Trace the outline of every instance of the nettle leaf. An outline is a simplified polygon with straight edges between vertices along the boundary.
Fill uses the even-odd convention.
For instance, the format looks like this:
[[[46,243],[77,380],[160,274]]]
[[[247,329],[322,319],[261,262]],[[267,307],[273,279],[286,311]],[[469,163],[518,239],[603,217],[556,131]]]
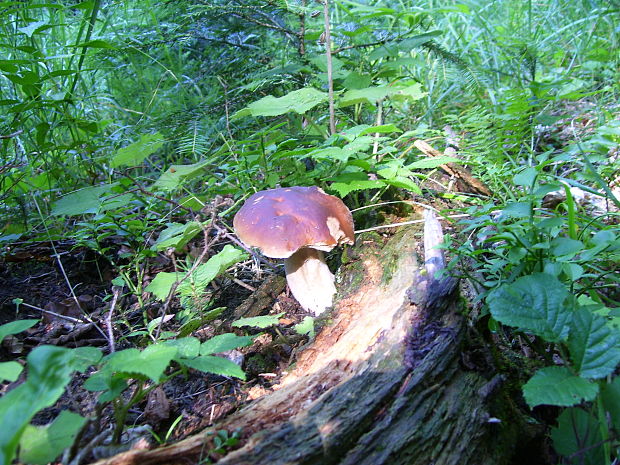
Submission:
[[[523,387],[523,392],[526,401],[531,408],[541,404],[560,406],[572,406],[580,403],[584,401],[592,401],[598,393],[598,384],[575,375],[566,367],[553,366],[540,369]]]
[[[108,372],[120,372],[130,374],[138,373],[149,378],[154,382],[157,383],[170,363],[172,359],[177,355],[178,348],[163,344],[154,344],[147,347],[142,351],[132,348],[116,352],[109,357],[103,369]]]
[[[194,164],[186,165],[173,165],[168,168],[151,187],[154,190],[169,191],[174,190],[182,186],[183,183],[205,173],[208,161],[202,161]]]
[[[334,182],[328,187],[332,190],[336,191],[340,197],[344,197],[350,193],[354,191],[361,190],[372,189],[385,187],[386,183],[380,180],[356,180],[349,182],[345,183],[341,182]]]
[[[612,373],[620,362],[620,336],[617,330],[612,329],[607,323],[605,318],[586,309],[580,308],[574,313],[569,337],[567,343],[574,366],[581,376],[587,378],[602,378]]]
[[[248,254],[241,250],[227,244],[220,252],[212,257],[205,263],[197,267],[192,276],[179,285],[178,290],[180,295],[184,296],[193,294],[195,292],[200,292],[214,279],[232,265],[246,258]]]
[[[41,320],[38,319],[28,319],[24,320],[17,320],[1,325],[0,326],[0,344],[6,336],[16,334],[26,330],[30,328],[36,324]]]
[[[245,108],[237,112],[231,119],[235,119],[247,116],[278,116],[290,112],[295,112],[301,115],[327,100],[328,96],[327,94],[311,87],[306,87],[289,93],[282,97],[267,96],[257,101],[252,103]]]
[[[105,185],[88,187],[71,193],[64,196],[55,203],[53,208],[51,214],[57,216],[65,215],[70,216],[97,212],[102,203],[100,199],[103,195],[110,193],[112,189],[117,184],[107,184]]]
[[[155,297],[162,301],[166,299],[174,283],[181,279],[183,275],[182,273],[168,272],[159,272],[155,277],[149,284],[145,289],[145,291],[153,293]]]
[[[182,363],[191,368],[204,372],[230,377],[234,377],[245,380],[245,374],[239,366],[230,360],[220,357],[208,355],[203,355],[193,359],[184,359]]]
[[[141,136],[140,140],[118,150],[117,152],[110,162],[110,167],[115,168],[121,166],[137,166],[141,164],[144,159],[159,149],[163,145],[165,138],[159,133],[147,134]]]
[[[195,337],[182,337],[182,338],[170,340],[163,342],[163,344],[169,346],[177,348],[177,353],[175,359],[186,358],[192,358],[198,356],[200,352],[201,342]]]
[[[558,342],[564,340],[568,335],[570,322],[574,305],[574,299],[565,286],[554,276],[544,273],[535,273],[535,274],[518,278],[513,284],[504,284],[490,293],[487,300],[491,314],[497,321],[537,335],[550,342]]]
[[[265,328],[279,324],[279,320],[284,314],[284,312],[274,315],[269,315],[254,317],[242,318],[232,323],[232,327],[238,327],[249,326],[261,328]]]
[[[338,105],[340,107],[344,107],[361,103],[367,103],[373,105],[389,96],[392,90],[389,86],[373,86],[362,89],[356,89],[348,90],[341,98]]]
[[[246,336],[238,336],[233,333],[227,333],[215,336],[201,344],[200,351],[200,355],[208,355],[220,353],[239,348],[251,345],[253,341],[252,337]]]
[[[169,224],[167,228],[161,232],[158,238],[152,246],[153,249],[159,251],[174,247],[178,252],[183,247],[201,231],[200,222],[192,221],[184,224],[176,223]]]
[[[86,423],[87,419],[75,413],[63,409],[53,422],[44,426],[36,426],[28,425],[24,431],[20,441],[20,447],[19,460],[25,463],[40,465],[44,465],[52,461],[62,453],[64,449],[71,446],[77,434],[84,424]]]

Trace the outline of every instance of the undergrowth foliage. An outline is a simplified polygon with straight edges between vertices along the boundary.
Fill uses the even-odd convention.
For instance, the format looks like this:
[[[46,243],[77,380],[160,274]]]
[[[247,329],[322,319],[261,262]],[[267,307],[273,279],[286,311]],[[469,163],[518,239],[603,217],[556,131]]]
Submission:
[[[104,2],[91,0],[75,4],[8,1],[0,5],[0,242],[8,253],[27,242],[70,240],[103,256],[114,272],[109,301],[124,293],[135,302],[139,319],[120,309],[113,330],[124,348],[117,350],[111,337],[105,353],[95,348],[36,347],[21,364],[13,360],[0,364],[0,374],[5,381],[16,381],[26,366],[25,381],[0,398],[0,423],[11,425],[0,432],[1,464],[18,457],[23,462],[47,464],[72,445],[90,419],[66,411],[44,428],[29,424],[36,413],[56,402],[76,372],[87,378],[83,388],[99,393],[98,403],[114,409],[114,440],[120,440],[128,412],[157,387],[190,369],[244,379],[241,367],[214,354],[251,344],[252,339],[241,328],[277,325],[277,315],[233,323],[239,334],[225,333],[200,342],[192,332],[226,313],[213,296],[215,279],[232,279],[230,270],[249,256],[235,245],[217,246],[218,239],[230,237],[231,216],[250,193],[279,186],[316,185],[343,198],[351,208],[428,195],[455,197],[436,191],[435,171],[445,163],[463,163],[494,192],[492,198],[458,197],[468,218],[460,222],[460,234],[444,244],[453,259],[448,272],[461,274],[475,284],[483,309],[470,320],[501,351],[526,353],[532,359],[530,371],[522,374],[524,403],[536,421],[548,421],[553,445],[561,463],[613,464],[620,458],[620,343],[618,149],[620,141],[618,11],[612,1],[571,2],[567,0],[430,2],[330,2],[331,70],[325,56],[323,4],[301,1]],[[426,158],[413,143],[422,138],[439,147],[458,144],[459,157]],[[38,320],[19,320],[0,327],[0,339],[25,331]],[[219,451],[237,444],[237,433],[218,432],[213,443]],[[329,116],[328,74],[332,76],[335,121]],[[52,434],[64,439],[41,447],[41,437]],[[174,257],[167,269],[156,264],[160,256]],[[358,215],[360,225],[377,217]],[[190,250],[195,243],[203,243],[203,253]]]

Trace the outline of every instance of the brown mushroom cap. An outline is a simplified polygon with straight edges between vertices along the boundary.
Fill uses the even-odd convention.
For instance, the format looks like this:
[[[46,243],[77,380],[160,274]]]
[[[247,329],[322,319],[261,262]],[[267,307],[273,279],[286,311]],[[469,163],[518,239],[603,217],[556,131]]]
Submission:
[[[291,187],[289,188],[280,188],[257,192],[249,198],[235,216],[233,222],[234,228],[238,236],[246,245],[259,248],[265,256],[275,258],[288,258],[300,248],[307,247],[328,251],[341,244],[354,242],[354,227],[351,213],[339,198],[327,194],[318,187]]]

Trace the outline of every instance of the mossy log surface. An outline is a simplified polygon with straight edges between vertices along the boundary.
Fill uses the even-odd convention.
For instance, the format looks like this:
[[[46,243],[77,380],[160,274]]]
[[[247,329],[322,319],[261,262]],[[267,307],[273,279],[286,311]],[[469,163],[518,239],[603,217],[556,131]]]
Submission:
[[[261,393],[244,407],[203,433],[169,446],[151,450],[132,450],[102,461],[97,464],[177,464],[198,463],[210,448],[208,431],[242,429],[242,447],[221,458],[219,464],[340,464],[344,465],[417,464],[506,464],[512,456],[517,436],[507,423],[494,421],[498,392],[496,378],[491,379],[464,367],[461,358],[466,333],[464,320],[460,315],[463,304],[457,283],[451,280],[437,281],[426,277],[418,252],[419,234],[410,229],[402,231],[384,244],[363,236],[349,255],[355,258],[343,265],[339,275],[339,298],[332,313],[313,343],[302,352],[295,365],[274,390]]]

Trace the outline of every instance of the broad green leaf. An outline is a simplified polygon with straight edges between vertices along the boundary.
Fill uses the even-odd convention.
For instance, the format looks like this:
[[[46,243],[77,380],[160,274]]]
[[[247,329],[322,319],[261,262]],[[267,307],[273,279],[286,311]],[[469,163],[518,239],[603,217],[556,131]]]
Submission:
[[[227,307],[218,307],[204,312],[200,318],[193,319],[188,321],[181,326],[178,331],[178,337],[183,337],[187,336],[193,332],[219,316]]]
[[[239,366],[230,360],[220,357],[208,355],[202,355],[193,359],[183,359],[182,363],[191,368],[204,372],[230,377],[234,377],[245,380],[245,374]]]
[[[100,199],[103,195],[110,193],[112,189],[116,184],[105,184],[107,185],[93,186],[84,188],[64,196],[54,204],[51,214],[58,216],[64,215],[71,216],[97,212],[102,202]]]
[[[144,159],[159,149],[163,145],[165,138],[159,133],[153,134],[145,134],[140,137],[140,140],[118,150],[110,162],[110,167],[115,168],[122,166],[129,166],[131,167],[140,165]]]
[[[251,345],[254,340],[248,336],[238,336],[233,333],[227,333],[215,336],[201,344],[200,351],[200,355],[208,355],[220,353],[239,348]]]
[[[199,265],[193,273],[191,277],[187,279],[179,285],[178,290],[181,296],[191,295],[196,292],[200,292],[214,279],[229,267],[247,257],[247,253],[230,245],[226,245],[220,252],[209,259],[206,263]]]
[[[338,106],[340,107],[344,107],[361,103],[375,104],[390,95],[391,89],[387,86],[375,86],[362,89],[355,89],[349,90],[340,98]]]
[[[350,154],[343,150],[343,148],[337,147],[328,147],[314,150],[307,155],[315,160],[325,160],[338,161],[346,163],[350,155]]]
[[[307,335],[311,338],[313,338],[315,334],[314,325],[314,318],[306,315],[301,323],[297,324],[293,327],[296,332],[301,335]]]
[[[28,319],[24,320],[17,320],[1,325],[0,326],[0,344],[6,336],[16,334],[26,330],[37,324],[41,320],[35,319]]]
[[[154,190],[169,191],[174,190],[182,186],[184,182],[206,173],[206,168],[209,162],[207,160],[188,165],[173,165],[168,168],[151,187]]]
[[[538,405],[572,406],[580,403],[584,401],[590,401],[594,399],[598,393],[598,384],[575,375],[566,367],[553,366],[540,369],[523,387],[523,391],[526,402],[532,408]]]
[[[372,189],[380,188],[385,187],[386,183],[381,180],[357,180],[346,183],[338,182],[333,183],[328,187],[332,190],[336,191],[341,198],[347,195],[351,192],[359,190]]]
[[[261,328],[265,328],[279,324],[279,320],[284,314],[284,312],[278,314],[274,315],[268,315],[255,317],[243,318],[236,321],[232,323],[232,327],[238,327],[249,326]]]
[[[396,125],[392,124],[384,124],[386,125],[375,126],[364,129],[357,136],[362,136],[368,134],[382,133],[403,132]]]
[[[567,337],[574,304],[574,299],[565,286],[554,276],[544,273],[535,273],[535,274],[518,278],[513,284],[504,284],[490,293],[487,300],[491,314],[497,321],[537,335],[550,342],[558,342],[563,340]]]
[[[395,176],[384,180],[385,183],[400,188],[406,189],[420,195],[422,194],[421,188],[411,179],[407,177],[403,176]]]
[[[106,41],[98,39],[94,40],[93,40],[81,43],[74,46],[74,47],[95,48],[112,49],[116,49],[116,47],[112,44]]]
[[[162,301],[166,299],[174,283],[182,278],[183,274],[179,273],[171,272],[159,272],[155,277],[149,284],[145,289],[145,291],[153,293],[155,297]]]
[[[584,249],[584,245],[581,241],[572,239],[567,237],[557,237],[551,241],[551,251],[555,257],[560,257],[565,259],[569,259],[573,257],[578,253]]]
[[[396,90],[391,93],[391,98],[395,100],[419,100],[427,95],[427,92],[422,92],[420,83],[416,83],[406,87],[400,88],[396,88]]]
[[[23,370],[23,366],[19,363],[15,361],[11,361],[7,362],[0,362],[0,382],[7,381],[13,382],[16,381]]]
[[[178,348],[174,347],[159,343],[161,344],[153,344],[147,347],[142,351],[133,348],[115,352],[107,361],[103,369],[109,372],[120,372],[130,374],[135,373],[143,375],[149,378],[157,384],[172,359],[176,356]]]
[[[77,434],[87,420],[83,417],[75,413],[63,409],[53,422],[44,426],[36,426],[28,425],[25,430],[20,440],[20,451],[19,455],[20,461],[31,464],[44,465],[52,461],[62,453],[64,449],[71,446]]]
[[[573,457],[573,460],[567,460],[563,463],[574,465],[600,465],[606,463],[604,451],[601,439],[601,428],[597,419],[583,409],[575,407],[565,409],[560,415],[557,420],[558,426],[551,429],[551,437],[554,449],[560,454],[566,457]]]
[[[439,157],[430,157],[418,160],[406,166],[409,170],[419,169],[433,169],[442,165],[450,163],[460,163],[463,161],[456,158],[447,156],[441,156]]]
[[[370,86],[372,82],[371,76],[366,74],[361,74],[355,71],[348,74],[348,76],[344,79],[343,84],[345,88],[350,89],[360,89],[365,88]]]
[[[514,176],[513,180],[514,184],[528,188],[532,188],[535,180],[539,172],[533,167],[529,167]]]
[[[303,114],[318,105],[326,101],[328,97],[327,94],[311,87],[308,87],[293,91],[282,97],[277,98],[270,95],[250,104],[245,108],[233,115],[233,119],[248,116],[278,116],[290,112],[295,112],[299,114]]]
[[[197,338],[193,337],[182,337],[182,338],[166,341],[162,344],[173,347],[177,348],[177,353],[174,359],[185,358],[191,358],[195,357],[199,355],[201,346],[200,342]]]
[[[76,360],[76,350],[59,347],[43,345],[34,349],[27,357],[28,377],[24,383],[5,394],[0,400],[0,417],[2,421],[2,428],[0,428],[0,463],[11,463],[21,436],[25,428],[33,416],[39,411],[54,404],[58,399],[71,379],[71,374],[79,368],[83,368],[84,362],[84,355],[93,354],[93,351],[81,352],[81,360]]]
[[[178,252],[182,248],[202,230],[199,222],[192,221],[184,224],[176,223],[169,224],[167,228],[160,233],[158,238],[152,246],[153,249],[159,251],[174,247]]]
[[[620,335],[618,331],[608,326],[606,319],[584,308],[579,308],[574,313],[569,337],[567,343],[574,366],[581,376],[585,378],[602,378],[614,372],[620,361]]]

